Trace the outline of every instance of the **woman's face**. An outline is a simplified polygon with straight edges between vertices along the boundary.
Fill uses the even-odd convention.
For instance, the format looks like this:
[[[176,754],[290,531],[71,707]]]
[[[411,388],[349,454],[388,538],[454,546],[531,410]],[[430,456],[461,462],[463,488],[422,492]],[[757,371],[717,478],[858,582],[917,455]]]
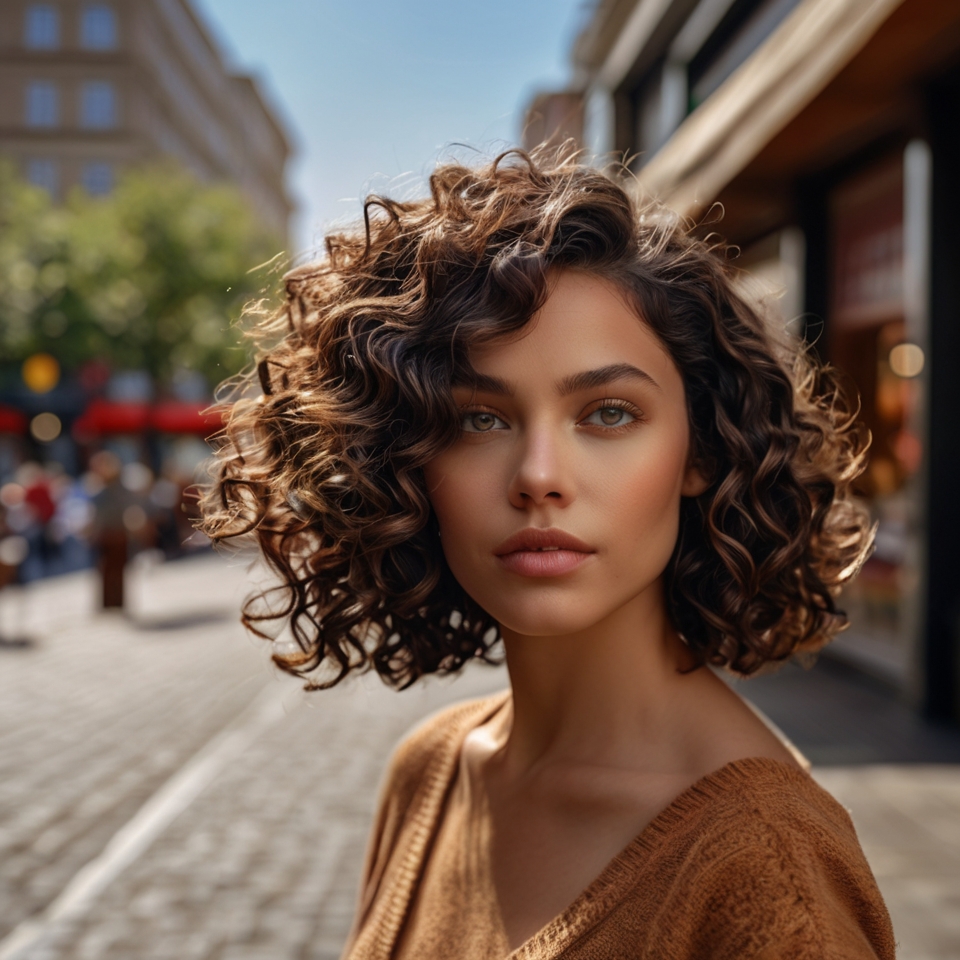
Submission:
[[[569,270],[552,277],[550,296],[519,339],[472,352],[473,382],[454,386],[454,398],[462,412],[462,437],[425,467],[426,486],[439,523],[444,553],[454,575],[471,597],[509,632],[531,636],[557,636],[589,629],[626,606],[660,595],[660,579],[676,542],[681,495],[698,495],[707,484],[688,463],[689,433],[683,379],[666,350],[613,285],[590,274]]]

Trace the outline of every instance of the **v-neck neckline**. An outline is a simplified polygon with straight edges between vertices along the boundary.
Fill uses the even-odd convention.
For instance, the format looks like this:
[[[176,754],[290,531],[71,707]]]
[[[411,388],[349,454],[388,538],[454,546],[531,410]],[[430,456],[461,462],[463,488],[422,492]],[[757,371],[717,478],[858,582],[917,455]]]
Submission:
[[[673,798],[601,871],[568,906],[501,960],[550,960],[557,957],[602,920],[619,898],[619,894],[634,881],[637,866],[654,852],[670,831],[721,793],[763,773],[794,778],[805,784],[813,780],[807,772],[784,762],[766,757],[749,757],[733,760],[700,778]],[[403,855],[402,869],[388,909],[391,929],[379,938],[385,957],[391,956],[406,923],[440,825],[446,800],[457,776],[463,745],[470,732],[488,722],[511,699],[509,689],[492,697],[465,703],[423,779],[422,799],[413,813],[416,824]]]

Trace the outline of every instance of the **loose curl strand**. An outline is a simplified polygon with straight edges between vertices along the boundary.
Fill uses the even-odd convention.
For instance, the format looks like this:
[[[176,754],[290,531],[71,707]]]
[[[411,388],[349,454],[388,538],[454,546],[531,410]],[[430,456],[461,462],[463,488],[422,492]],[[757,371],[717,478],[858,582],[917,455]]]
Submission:
[[[736,272],[722,243],[695,239],[689,225],[653,205],[641,205],[613,178],[563,155],[554,158],[511,151],[476,169],[451,162],[434,170],[427,199],[403,202],[370,196],[361,227],[329,235],[323,260],[291,271],[285,279],[285,303],[252,331],[261,356],[226,411],[212,482],[202,491],[200,528],[215,542],[253,540],[279,579],[279,585],[246,601],[242,620],[255,634],[270,638],[269,621],[288,620],[297,650],[273,655],[278,665],[320,687],[333,686],[353,671],[373,669],[388,683],[403,688],[425,674],[457,671],[470,659],[494,660],[499,626],[457,583],[444,559],[421,468],[457,438],[460,427],[450,385],[468,370],[471,349],[519,333],[546,300],[549,270],[584,270],[617,284],[668,349],[685,382],[694,460],[710,483],[705,494],[682,502],[679,539],[664,578],[670,615],[698,662],[720,665],[745,675],[800,651],[816,650],[847,624],[834,598],[863,562],[872,541],[869,520],[851,497],[851,483],[863,468],[868,439],[830,370],[817,364],[805,350],[773,335],[768,324],[736,291]]]

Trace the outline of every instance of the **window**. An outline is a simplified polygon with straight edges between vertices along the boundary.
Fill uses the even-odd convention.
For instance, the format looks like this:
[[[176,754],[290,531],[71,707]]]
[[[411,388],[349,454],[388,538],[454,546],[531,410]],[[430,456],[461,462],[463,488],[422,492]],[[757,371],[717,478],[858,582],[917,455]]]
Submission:
[[[27,125],[33,127],[56,127],[59,122],[59,92],[56,85],[50,81],[31,81],[27,83],[26,94],[25,112]]]
[[[116,96],[114,87],[111,83],[103,81],[91,81],[83,84],[81,89],[80,106],[80,122],[82,127],[93,129],[109,129],[115,127],[117,122],[117,113]]]
[[[56,161],[49,159],[31,159],[27,165],[27,180],[34,185],[42,188],[52,195],[56,195],[59,183],[59,173]]]
[[[81,16],[80,42],[83,48],[91,50],[109,50],[116,49],[118,45],[118,35],[116,15],[113,9],[109,5],[100,3],[87,4],[83,9]]]
[[[92,162],[84,165],[82,170],[81,181],[84,188],[88,193],[94,196],[109,194],[113,187],[114,177],[112,164],[104,162]]]
[[[798,5],[799,0],[734,0],[727,13],[689,64],[690,110],[700,104],[745,62],[768,38]]]
[[[27,48],[34,49],[55,49],[59,47],[60,37],[59,11],[51,4],[39,3],[30,5],[26,8],[24,42]]]
[[[634,127],[632,149],[637,154],[635,164],[636,170],[648,162],[667,141],[682,122],[686,114],[686,71],[683,66],[669,60],[660,60],[648,73],[632,94],[631,101]]]

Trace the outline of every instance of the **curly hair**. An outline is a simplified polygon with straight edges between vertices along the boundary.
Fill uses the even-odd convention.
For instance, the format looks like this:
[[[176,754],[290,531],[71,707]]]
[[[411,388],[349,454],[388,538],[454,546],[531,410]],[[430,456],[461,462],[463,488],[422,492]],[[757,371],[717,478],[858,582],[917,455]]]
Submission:
[[[461,422],[450,385],[467,372],[471,348],[520,333],[546,299],[548,270],[584,270],[616,283],[669,351],[685,383],[694,459],[710,483],[705,493],[682,501],[679,538],[664,577],[669,614],[698,662],[720,665],[744,675],[800,651],[816,650],[847,624],[834,601],[842,584],[856,574],[871,545],[869,521],[851,497],[851,483],[863,468],[868,439],[832,375],[801,348],[786,349],[756,310],[738,295],[728,250],[718,241],[696,239],[690,226],[652,205],[643,205],[612,177],[566,156],[549,160],[511,150],[483,166],[438,165],[430,180],[430,197],[407,202],[368,197],[362,225],[326,237],[326,257],[285,276],[285,302],[255,330],[262,351],[256,370],[263,396],[238,399],[228,407],[211,484],[203,491],[201,528],[214,542],[253,538],[280,579],[279,604],[262,594],[247,599],[242,620],[256,634],[268,638],[267,620],[288,619],[293,637],[273,659],[317,688],[333,686],[353,670],[375,669],[386,682],[403,688],[425,673],[457,671],[469,658],[493,659],[499,626],[457,583],[444,560],[421,468],[457,438]]]

